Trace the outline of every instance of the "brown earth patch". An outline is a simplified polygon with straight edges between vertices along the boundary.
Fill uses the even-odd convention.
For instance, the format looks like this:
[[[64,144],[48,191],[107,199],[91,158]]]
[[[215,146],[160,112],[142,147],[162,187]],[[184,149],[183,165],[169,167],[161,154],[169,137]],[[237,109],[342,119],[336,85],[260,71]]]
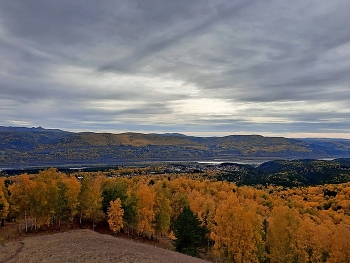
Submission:
[[[146,244],[138,243],[130,240],[118,238],[113,236],[100,234],[90,230],[85,229],[81,230],[76,230],[48,235],[26,237],[21,240],[11,241],[0,246],[0,263],[39,263],[54,262],[58,263],[79,262],[95,263],[100,262],[118,262],[123,263],[142,262],[191,263],[200,263],[209,262],[200,259],[187,256],[183,254]]]

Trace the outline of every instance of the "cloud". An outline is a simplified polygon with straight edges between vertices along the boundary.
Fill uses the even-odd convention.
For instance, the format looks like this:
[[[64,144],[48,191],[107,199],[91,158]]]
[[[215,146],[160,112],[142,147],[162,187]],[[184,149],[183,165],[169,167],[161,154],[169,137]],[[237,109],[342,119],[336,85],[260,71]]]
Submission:
[[[350,89],[350,31],[347,20],[350,3],[344,0],[334,1],[293,1],[288,3],[275,0],[261,1],[235,1],[217,0],[171,1],[151,0],[146,2],[140,0],[96,1],[88,0],[83,2],[42,0],[24,1],[17,0],[9,1],[0,0],[0,89],[2,125],[21,124],[75,130],[169,132],[178,132],[210,134],[234,133],[309,134],[343,134],[350,126],[350,103],[348,94]]]

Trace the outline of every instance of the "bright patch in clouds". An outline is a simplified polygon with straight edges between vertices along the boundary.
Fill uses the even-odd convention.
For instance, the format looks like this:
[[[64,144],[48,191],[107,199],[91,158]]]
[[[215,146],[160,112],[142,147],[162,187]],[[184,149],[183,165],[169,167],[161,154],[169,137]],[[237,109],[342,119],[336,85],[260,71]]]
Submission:
[[[183,115],[194,116],[200,116],[207,117],[219,115],[227,115],[225,116],[235,115],[236,111],[234,107],[230,102],[223,100],[218,99],[202,98],[190,98],[186,100],[182,100],[174,101],[171,106],[177,114]]]

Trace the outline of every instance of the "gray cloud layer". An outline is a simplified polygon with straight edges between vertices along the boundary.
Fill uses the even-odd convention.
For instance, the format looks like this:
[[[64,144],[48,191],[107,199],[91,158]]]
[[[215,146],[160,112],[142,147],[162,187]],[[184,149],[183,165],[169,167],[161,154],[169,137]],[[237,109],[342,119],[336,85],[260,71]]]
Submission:
[[[348,13],[350,2],[344,0],[334,1],[254,1],[196,0],[192,1],[136,0],[98,1],[0,0],[0,111],[2,118],[1,125],[17,125],[40,126],[73,130],[171,132],[180,132],[205,135],[239,133],[266,133],[294,136],[350,137],[350,98],[349,94],[350,73],[350,28],[348,24]]]

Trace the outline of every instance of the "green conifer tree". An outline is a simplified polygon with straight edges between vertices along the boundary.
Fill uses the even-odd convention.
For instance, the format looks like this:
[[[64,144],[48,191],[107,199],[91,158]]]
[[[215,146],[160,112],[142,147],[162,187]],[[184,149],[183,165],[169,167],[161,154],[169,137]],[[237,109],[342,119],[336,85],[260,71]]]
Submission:
[[[198,255],[198,249],[201,245],[205,244],[206,240],[205,236],[208,231],[204,226],[201,226],[201,222],[188,206],[186,206],[181,213],[178,218],[175,222],[174,227],[174,232],[176,239],[174,244],[176,251],[194,256]]]

